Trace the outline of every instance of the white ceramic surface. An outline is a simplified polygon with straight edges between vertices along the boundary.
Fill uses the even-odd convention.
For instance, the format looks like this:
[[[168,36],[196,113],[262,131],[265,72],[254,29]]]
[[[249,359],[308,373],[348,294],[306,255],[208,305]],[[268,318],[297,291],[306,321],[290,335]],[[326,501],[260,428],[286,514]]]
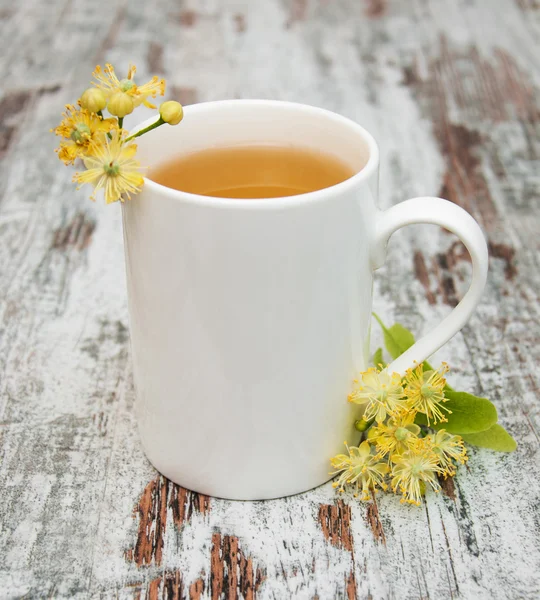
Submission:
[[[463,327],[478,302],[487,277],[487,247],[479,226],[462,208],[439,198],[415,198],[382,212],[377,209],[379,149],[370,134],[354,122],[325,110],[297,104],[258,100],[236,100],[186,106],[184,121],[176,127],[162,127],[139,139],[139,157],[149,167],[178,154],[212,146],[262,142],[308,146],[335,154],[358,171],[354,177],[331,188],[293,197],[247,201],[204,197],[172,190],[147,180],[142,193],[123,206],[129,309],[139,429],[145,451],[156,468],[175,483],[206,494],[233,499],[262,499],[294,494],[328,481],[329,458],[343,449],[343,440],[354,442],[357,438],[352,426],[357,408],[346,402],[354,375],[368,367],[373,270],[383,263],[387,240],[396,229],[411,223],[436,223],[459,235],[472,256],[473,278],[469,292],[451,314],[389,367],[402,373],[416,361],[424,360]]]

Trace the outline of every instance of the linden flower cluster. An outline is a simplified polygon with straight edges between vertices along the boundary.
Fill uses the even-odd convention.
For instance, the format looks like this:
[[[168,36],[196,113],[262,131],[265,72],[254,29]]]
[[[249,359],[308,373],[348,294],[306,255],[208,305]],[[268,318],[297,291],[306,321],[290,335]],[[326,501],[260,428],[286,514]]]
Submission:
[[[465,464],[467,457],[462,438],[439,428],[436,432],[429,426],[446,422],[445,413],[451,412],[444,407],[447,366],[444,362],[438,370],[425,371],[422,364],[408,371],[403,378],[395,373],[391,375],[384,369],[371,368],[362,373],[349,397],[349,401],[364,407],[364,417],[356,423],[358,429],[365,432],[366,439],[357,447],[350,447],[346,444],[347,454],[339,454],[330,460],[335,471],[330,474],[339,476],[332,485],[342,493],[346,486],[352,486],[356,494],[361,493],[361,499],[367,501],[378,488],[386,491],[390,487],[393,492],[401,495],[401,501],[419,505],[427,487],[439,492],[438,476],[451,477],[456,474],[456,463]],[[421,427],[414,422],[419,414],[423,415],[428,427]]]
[[[77,102],[77,106],[67,105],[60,125],[54,129],[54,133],[62,138],[57,153],[60,160],[69,165],[80,159],[86,170],[75,173],[73,180],[80,185],[89,184],[95,189],[90,197],[94,201],[97,190],[103,189],[107,204],[117,201],[123,201],[141,190],[144,181],[140,164],[135,158],[137,147],[131,140],[166,123],[176,125],[183,119],[183,109],[179,102],[171,101],[163,102],[159,108],[159,118],[149,126],[131,135],[123,126],[124,117],[130,114],[140,105],[156,109],[149,99],[165,93],[165,80],[155,76],[148,82],[139,86],[135,81],[136,66],[130,66],[126,78],[119,80],[112,65],[108,64],[103,69],[98,65],[93,74],[92,87],[86,89]],[[103,113],[106,109],[112,117],[106,118]]]

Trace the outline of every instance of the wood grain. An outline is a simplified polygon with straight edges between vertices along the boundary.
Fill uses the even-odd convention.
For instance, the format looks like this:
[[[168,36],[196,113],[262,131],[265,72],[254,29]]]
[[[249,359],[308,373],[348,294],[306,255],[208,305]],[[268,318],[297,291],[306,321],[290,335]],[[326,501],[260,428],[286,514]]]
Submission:
[[[534,599],[540,596],[540,377],[540,242],[540,109],[539,96],[540,4],[535,0],[410,0],[268,0],[264,2],[173,0],[64,1],[0,3],[0,263],[0,598],[272,599],[399,598]],[[467,466],[420,510],[400,505],[398,497],[377,494],[377,503],[363,504],[347,494],[337,499],[330,485],[287,499],[254,503],[229,502],[192,493],[158,475],[143,455],[135,425],[119,207],[93,204],[70,183],[72,173],[55,159],[53,128],[65,103],[73,101],[85,86],[96,63],[111,62],[122,72],[135,62],[141,81],[154,73],[166,75],[171,96],[186,103],[223,98],[279,98],[322,106],[357,120],[374,134],[381,146],[381,209],[415,195],[441,195],[468,209],[481,224],[489,239],[491,273],[482,303],[466,328],[433,358],[451,363],[450,383],[493,399],[502,423],[520,443],[511,456],[473,449]],[[413,226],[392,237],[387,263],[375,280],[375,306],[386,322],[400,321],[420,335],[441,320],[466,292],[472,266],[462,245],[441,229]],[[373,349],[382,343],[379,330],[373,329]]]

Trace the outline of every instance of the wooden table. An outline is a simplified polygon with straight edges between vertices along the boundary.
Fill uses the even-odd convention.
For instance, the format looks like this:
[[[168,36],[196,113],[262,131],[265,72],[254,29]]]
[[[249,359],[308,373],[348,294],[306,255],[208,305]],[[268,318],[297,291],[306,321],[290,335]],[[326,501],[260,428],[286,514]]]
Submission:
[[[0,407],[1,413],[0,598],[231,598],[262,599],[407,598],[532,599],[540,596],[539,360],[540,228],[539,58],[540,4],[537,0],[269,0],[251,1],[87,0],[4,1],[0,13],[0,291]],[[244,503],[219,500],[192,493],[158,476],[141,451],[135,424],[119,206],[94,205],[70,183],[71,174],[52,154],[57,140],[47,131],[57,123],[63,104],[74,101],[87,84],[94,65],[107,61],[123,70],[133,61],[142,80],[154,72],[168,77],[169,95],[187,103],[221,98],[260,97],[305,102],[337,111],[364,124],[379,140],[382,153],[381,208],[416,195],[441,195],[463,206],[478,219],[490,240],[491,272],[484,299],[469,325],[434,358],[452,364],[451,383],[494,400],[504,425],[520,443],[512,456],[472,449],[468,468],[462,468],[447,495],[429,496],[423,508],[403,507],[395,496],[379,496],[378,505],[364,505],[347,495],[337,500],[330,485],[284,500]],[[375,306],[388,323],[398,320],[420,334],[435,325],[465,293],[471,271],[466,254],[455,238],[435,227],[412,227],[393,237],[387,264],[376,279]],[[381,337],[374,327],[374,349]]]

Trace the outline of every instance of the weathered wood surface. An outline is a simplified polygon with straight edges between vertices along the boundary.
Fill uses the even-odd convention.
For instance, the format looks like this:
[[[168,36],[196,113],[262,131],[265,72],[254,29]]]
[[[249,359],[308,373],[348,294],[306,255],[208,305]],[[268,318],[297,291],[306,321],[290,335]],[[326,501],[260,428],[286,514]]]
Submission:
[[[262,1],[75,0],[2,0],[0,12],[0,440],[0,598],[258,598],[471,598],[536,598],[540,596],[540,436],[539,365],[540,223],[539,63],[540,3],[536,0],[266,0]],[[320,105],[358,120],[374,133],[382,149],[381,206],[386,207],[414,195],[439,194],[465,207],[479,220],[488,236],[491,250],[491,273],[486,294],[472,322],[439,354],[453,366],[453,382],[495,400],[503,423],[519,441],[519,451],[509,456],[476,449],[447,496],[430,496],[424,509],[402,507],[394,496],[379,497],[378,506],[360,504],[348,495],[337,501],[329,485],[296,497],[259,503],[228,502],[193,494],[159,477],[143,456],[135,428],[119,206],[93,205],[70,184],[70,173],[55,159],[49,128],[56,124],[62,105],[78,96],[95,64],[107,60],[124,69],[133,60],[142,76],[155,72],[168,77],[170,94],[186,102],[235,97],[279,98]],[[375,305],[388,322],[398,319],[419,333],[433,326],[465,292],[471,267],[460,243],[437,228],[412,227],[393,237],[387,265],[376,280]]]

